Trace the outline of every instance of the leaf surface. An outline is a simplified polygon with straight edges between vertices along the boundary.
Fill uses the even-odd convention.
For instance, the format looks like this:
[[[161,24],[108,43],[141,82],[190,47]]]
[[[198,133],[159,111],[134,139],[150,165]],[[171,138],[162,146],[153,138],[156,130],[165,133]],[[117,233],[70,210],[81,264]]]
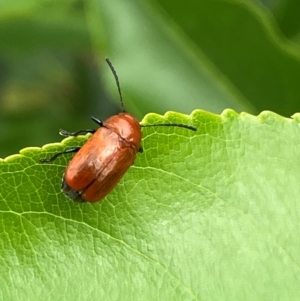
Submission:
[[[127,300],[298,300],[300,246],[298,233],[300,216],[299,196],[300,118],[299,114],[292,119],[287,119],[270,112],[263,112],[257,117],[243,113],[239,115],[230,109],[225,111],[219,116],[198,109],[188,116],[170,112],[164,116],[149,114],[142,120],[144,124],[175,122],[197,126],[197,132],[172,127],[144,128],[143,153],[138,155],[137,160],[114,190],[101,202],[94,204],[78,204],[67,199],[60,191],[61,178],[69,157],[61,157],[51,164],[40,164],[38,160],[70,146],[81,145],[87,137],[67,138],[61,143],[46,145],[43,149],[29,148],[22,150],[20,155],[11,156],[0,162],[1,266],[2,297],[6,300],[80,300],[84,299]]]

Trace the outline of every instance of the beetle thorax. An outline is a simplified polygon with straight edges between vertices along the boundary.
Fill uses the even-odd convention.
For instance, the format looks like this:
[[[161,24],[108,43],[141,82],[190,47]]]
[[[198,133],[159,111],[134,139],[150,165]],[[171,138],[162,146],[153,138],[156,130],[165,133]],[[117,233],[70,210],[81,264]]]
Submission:
[[[130,114],[128,113],[120,113],[120,114],[112,116],[109,118],[104,122],[104,126],[114,131],[127,142],[131,144],[134,148],[135,147],[137,151],[140,149],[140,145],[142,136],[141,128],[139,123],[137,119]]]

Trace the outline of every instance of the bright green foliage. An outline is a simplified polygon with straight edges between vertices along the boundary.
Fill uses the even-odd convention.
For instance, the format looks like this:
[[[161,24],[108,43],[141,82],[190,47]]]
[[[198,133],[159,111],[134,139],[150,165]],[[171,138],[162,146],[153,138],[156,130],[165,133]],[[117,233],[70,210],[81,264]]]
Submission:
[[[270,112],[263,112],[257,117],[247,114],[238,114],[231,110],[225,110],[221,116],[198,110],[187,116],[170,112],[163,117],[155,114],[148,114],[142,122],[149,124],[165,122],[177,122],[197,126],[197,132],[172,127],[144,128],[143,153],[138,155],[137,160],[114,190],[101,202],[94,204],[78,204],[66,198],[60,191],[61,178],[70,157],[61,157],[51,164],[39,164],[39,158],[49,156],[71,145],[80,145],[88,137],[69,138],[58,144],[47,145],[43,149],[29,148],[22,150],[20,155],[12,156],[0,162],[0,208],[1,216],[0,233],[1,299],[6,300],[282,300],[299,300],[299,264],[300,245],[298,230],[300,226],[299,182],[300,176],[300,116],[295,114],[294,119],[287,119]]]
[[[71,146],[82,144],[89,136],[70,139],[41,148],[25,148],[20,153],[0,161],[0,300],[222,300],[299,300],[300,208],[299,203],[300,114],[295,114],[292,120],[266,111],[257,116],[227,110],[219,116],[203,111],[195,111],[189,116],[169,112],[163,117],[151,114],[144,118],[143,123],[179,122],[196,126],[198,130],[194,132],[179,128],[144,128],[143,153],[138,155],[136,161],[119,184],[103,201],[96,204],[77,204],[68,199],[60,192],[61,178],[71,155],[61,157],[51,164],[40,164],[39,159]],[[9,0],[0,2],[0,152],[0,156],[13,153],[23,145],[37,145],[56,139],[58,127],[74,130],[91,126],[86,120],[91,114],[103,119],[109,115],[106,98],[100,93],[101,79],[117,94],[116,86],[110,71],[104,64],[104,55],[111,58],[120,78],[126,109],[138,117],[150,111],[162,113],[171,109],[187,113],[199,107],[218,113],[229,107],[237,111],[258,112],[267,109],[288,116],[299,110],[300,80],[299,23],[300,5],[298,0],[277,0],[267,10],[262,1],[240,0],[140,1],[132,0],[59,0]]]

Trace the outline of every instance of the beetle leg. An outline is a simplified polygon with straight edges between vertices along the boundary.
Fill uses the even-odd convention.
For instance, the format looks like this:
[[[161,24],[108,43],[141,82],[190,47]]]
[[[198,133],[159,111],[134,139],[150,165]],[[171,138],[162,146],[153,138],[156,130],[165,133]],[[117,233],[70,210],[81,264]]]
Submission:
[[[63,136],[67,137],[72,136],[78,136],[80,134],[92,133],[93,135],[96,131],[97,130],[90,129],[80,130],[76,132],[69,132],[62,129],[60,129],[59,132],[60,135]]]
[[[78,136],[80,134],[85,134],[89,133],[93,134],[97,131],[93,129],[87,129],[81,130],[74,132],[69,132],[65,130],[61,129],[59,130],[59,134],[66,137],[73,136]],[[94,117],[91,117],[91,119],[95,122],[101,127],[103,126],[103,122],[100,120]]]
[[[140,145],[139,151],[138,149],[138,152],[143,153],[143,149]]]
[[[41,158],[40,161],[42,163],[46,163],[54,161],[55,159],[61,155],[75,152],[80,151],[78,150],[82,147],[72,147],[74,148],[70,148],[58,153],[53,156],[49,158]]]

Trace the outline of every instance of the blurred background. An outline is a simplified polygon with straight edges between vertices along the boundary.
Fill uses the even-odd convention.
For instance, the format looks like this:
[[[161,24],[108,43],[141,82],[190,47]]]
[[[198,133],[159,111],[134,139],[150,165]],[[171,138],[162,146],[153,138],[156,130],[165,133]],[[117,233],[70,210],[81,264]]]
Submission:
[[[226,107],[255,114],[263,110],[270,110],[287,117],[300,110],[300,0],[231,0],[191,0],[187,2],[166,0],[156,1],[122,0],[8,0],[0,1],[0,158],[17,153],[21,148],[60,141],[59,128],[73,131],[86,128],[97,128],[90,119],[92,115],[104,120],[121,109],[114,79],[104,60],[106,56],[112,61],[120,79],[126,109],[140,119],[147,113],[154,112],[162,114],[170,110],[189,114],[197,107],[220,114]]]

